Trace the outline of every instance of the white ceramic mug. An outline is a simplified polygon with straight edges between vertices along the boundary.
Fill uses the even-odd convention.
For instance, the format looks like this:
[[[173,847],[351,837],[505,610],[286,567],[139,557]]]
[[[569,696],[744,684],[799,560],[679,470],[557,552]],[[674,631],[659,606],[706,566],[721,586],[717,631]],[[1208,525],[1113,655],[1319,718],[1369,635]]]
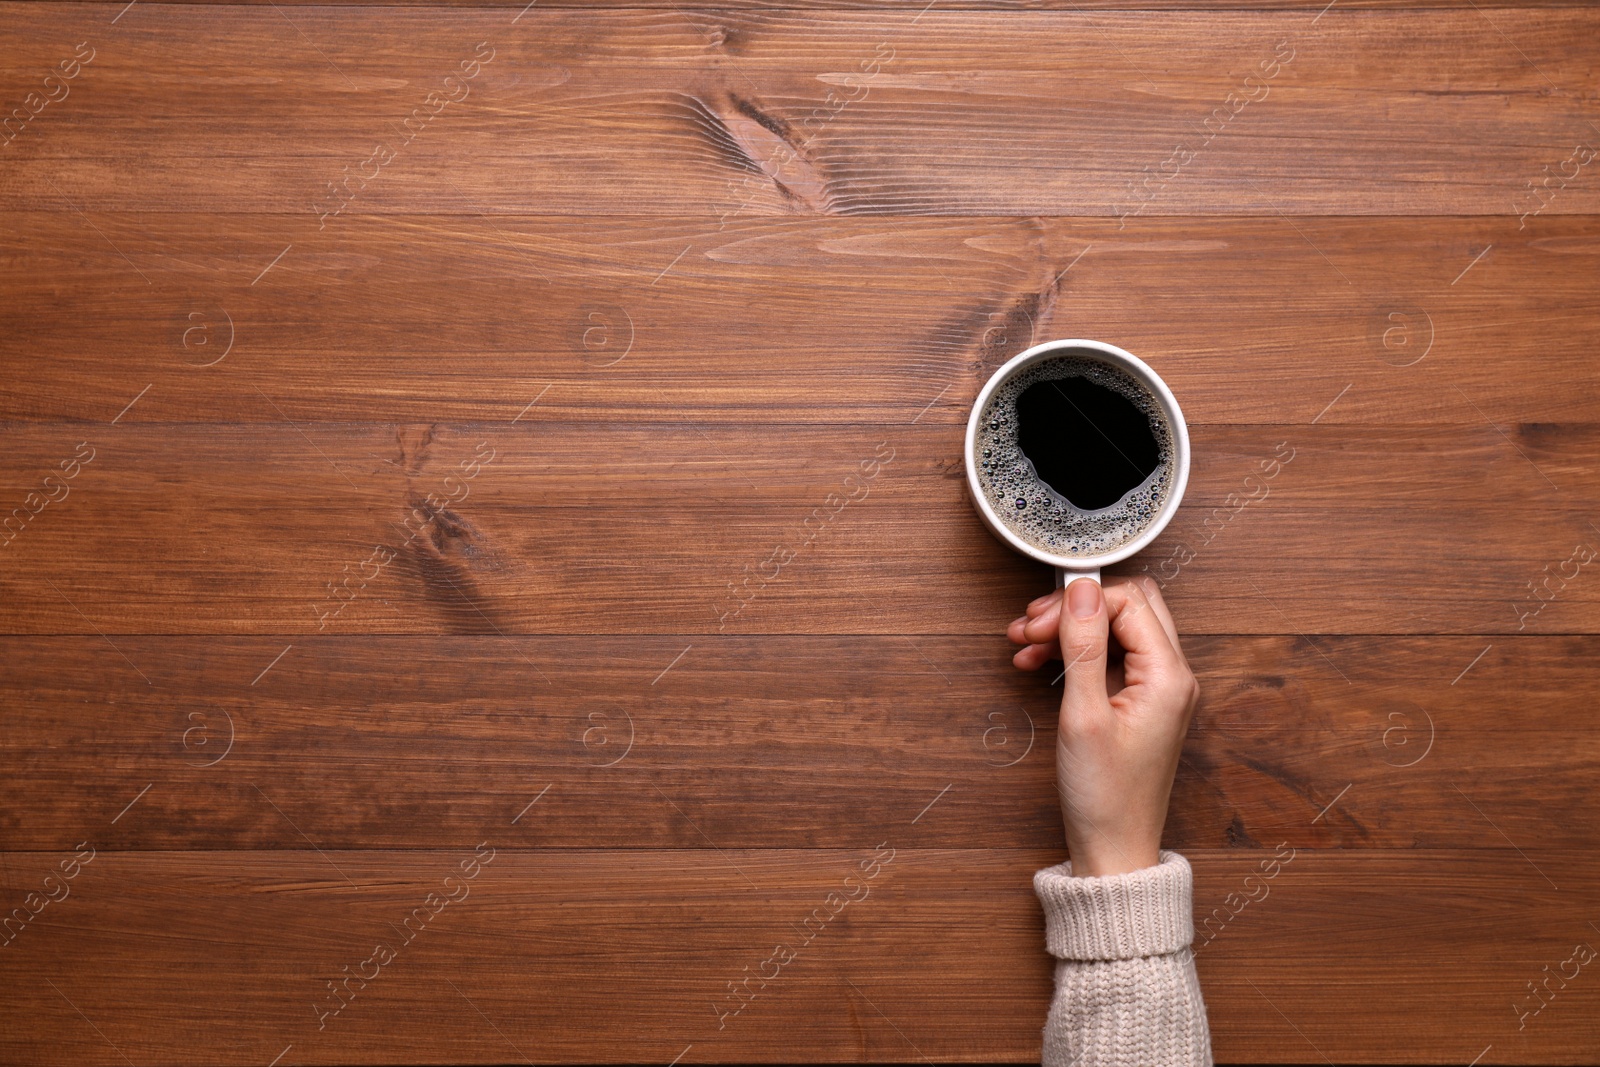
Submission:
[[[1047,341],[1023,351],[996,370],[977,396],[968,421],[965,445],[968,486],[977,511],[994,534],[1016,551],[1054,567],[1058,588],[1082,576],[1099,581],[1101,568],[1130,557],[1149,545],[1167,525],[1180,505],[1190,469],[1190,446],[1185,419],[1172,391],[1146,363],[1121,348],[1103,342],[1081,339]],[[1172,429],[1172,483],[1162,508],[1136,537],[1111,551],[1088,557],[1065,556],[1047,552],[1015,534],[992,507],[979,483],[976,446],[980,415],[998,387],[1025,368],[1042,361],[1069,355],[1099,360],[1134,377],[1157,402]]]

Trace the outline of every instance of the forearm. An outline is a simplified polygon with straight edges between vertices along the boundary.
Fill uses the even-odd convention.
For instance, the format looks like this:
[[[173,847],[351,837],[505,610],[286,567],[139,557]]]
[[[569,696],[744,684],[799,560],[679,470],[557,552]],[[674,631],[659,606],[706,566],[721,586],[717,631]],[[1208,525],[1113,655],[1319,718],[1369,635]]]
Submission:
[[[1175,852],[1162,851],[1160,866],[1105,878],[1074,878],[1069,863],[1037,872],[1034,884],[1045,912],[1047,948],[1056,959],[1056,988],[1044,1036],[1043,1067],[1209,1067],[1212,1063],[1207,1019],[1190,948],[1193,936],[1192,875],[1187,861]]]

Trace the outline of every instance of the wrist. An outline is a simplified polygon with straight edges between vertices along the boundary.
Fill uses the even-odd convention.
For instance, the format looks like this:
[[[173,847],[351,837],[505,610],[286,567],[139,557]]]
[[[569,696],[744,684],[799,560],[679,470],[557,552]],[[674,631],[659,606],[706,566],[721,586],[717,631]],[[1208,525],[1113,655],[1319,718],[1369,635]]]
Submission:
[[[1076,877],[1109,877],[1131,873],[1159,865],[1160,861],[1159,842],[1139,844],[1126,843],[1114,844],[1102,841],[1097,844],[1075,843],[1069,840],[1068,846],[1072,875]]]
[[[1158,866],[1111,878],[1077,877],[1078,871],[1059,866],[1036,872],[1033,883],[1045,912],[1047,948],[1059,959],[1086,961],[1133,959],[1175,953],[1192,945],[1194,935],[1192,872],[1186,860],[1176,852],[1167,852]]]

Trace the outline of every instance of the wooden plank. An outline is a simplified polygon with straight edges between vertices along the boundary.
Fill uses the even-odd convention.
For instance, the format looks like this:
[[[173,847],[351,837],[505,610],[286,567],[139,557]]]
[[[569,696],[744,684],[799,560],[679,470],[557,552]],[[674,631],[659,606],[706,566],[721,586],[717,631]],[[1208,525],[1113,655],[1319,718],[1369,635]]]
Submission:
[[[962,494],[959,427],[987,371],[1032,340],[1067,334],[1111,339],[1152,360],[1183,398],[1197,444],[1192,496],[1167,536],[1128,567],[1163,579],[1206,692],[1175,786],[1168,839],[1195,860],[1201,967],[1220,1062],[1583,1062],[1600,1043],[1600,985],[1571,978],[1546,1006],[1530,990],[1600,935],[1591,710],[1600,595],[1578,556],[1600,541],[1600,393],[1593,370],[1598,205],[1589,99],[1600,41],[1592,8],[1350,0],[1336,4],[965,0],[920,11],[838,0],[796,11],[744,0],[693,13],[655,0],[411,7],[142,4],[1,3],[0,103],[11,109],[83,40],[95,49],[63,99],[3,133],[6,254],[0,256],[0,493],[21,507],[0,544],[0,893],[3,1062],[746,1061],[1035,1059],[1050,979],[1028,875],[1059,857],[1050,677],[1014,673],[1000,629],[1051,578],[983,534]],[[737,1017],[714,1010],[882,841],[897,860]],[[480,840],[501,850],[413,945],[399,927]],[[394,936],[397,962],[319,1030],[328,985]],[[814,540],[802,522],[882,447],[895,457]],[[36,920],[44,879],[81,840],[98,856]],[[738,582],[787,544],[796,560],[735,615]],[[469,98],[417,113],[476,54]],[[1278,841],[1300,851],[1265,883]]]
[[[552,1062],[636,1061],[757,1062],[781,1046],[787,1058],[884,1061],[1036,1058],[1051,979],[1031,872],[1060,858],[1056,849],[941,850],[921,848],[908,811],[869,881],[875,850],[522,850],[537,828],[498,820],[482,829],[487,866],[472,851],[99,853],[0,955],[13,1011],[0,1042],[6,1060],[36,1063],[172,1062],[192,1058],[201,1039],[210,1062]],[[1570,1063],[1600,1039],[1600,983],[1574,979],[1519,1031],[1514,1007],[1530,997],[1524,984],[1558,968],[1579,941],[1592,944],[1597,864],[1592,852],[1300,851],[1264,880],[1272,850],[1193,852],[1200,914],[1242,892],[1267,894],[1232,916],[1198,959],[1219,1062],[1279,1062],[1321,1054],[1339,1062],[1392,1062],[1396,1033],[1414,1047],[1460,1050],[1461,1063],[1493,1043],[1481,1062]],[[730,1004],[727,983],[758,972],[779,944],[797,953],[740,1013],[720,1020],[712,1005]],[[8,896],[36,890],[63,853],[9,855]],[[805,942],[795,928],[835,891],[858,896]],[[373,978],[341,1002],[326,984],[360,971]],[[97,960],[94,976],[59,971],[59,960]]]
[[[1229,869],[1211,853],[1195,853],[1197,921],[1222,908],[1217,936],[1199,949],[1198,963],[1219,1062],[1316,1062],[1375,1063],[1442,1061],[1519,1064],[1583,1062],[1600,1040],[1600,983],[1585,983],[1586,966],[1574,982],[1554,978],[1538,1000],[1528,987],[1561,970],[1574,974],[1574,945],[1600,946],[1590,848],[1578,853],[1473,854],[1444,851],[1298,852],[1274,879],[1263,879],[1261,862]],[[1260,902],[1238,902],[1265,893]]]
[[[649,511],[709,512],[799,510],[832,489],[833,475],[858,471],[863,456],[878,460],[878,472],[864,478],[868,500],[929,507],[966,499],[959,427],[924,419],[913,425],[750,423],[739,425],[587,422],[548,417],[544,398],[517,423],[304,424],[125,421],[115,427],[92,423],[10,423],[0,465],[0,500],[24,497],[52,471],[68,493],[54,504],[64,516],[81,507],[95,512],[81,521],[105,523],[143,502],[157,511],[180,507],[174,497],[185,488],[203,491],[208,509],[224,512],[295,508],[341,516],[395,507],[414,494],[502,512],[531,507],[595,510],[633,501]],[[1329,417],[1318,424],[1190,425],[1193,464],[1177,526],[1188,530],[1212,509],[1231,507],[1230,495],[1252,496],[1248,508],[1293,510],[1355,509],[1358,497],[1375,511],[1503,506],[1531,513],[1600,496],[1600,423],[1344,425]],[[57,513],[45,510],[12,543],[18,550]],[[876,455],[878,433],[892,439],[893,457]],[[58,461],[87,458],[70,479]],[[1555,492],[1538,477],[1542,469],[1561,484]]]
[[[0,7],[9,32],[8,80],[19,92],[87,40],[96,51],[64,99],[40,112],[14,140],[1,190],[16,207],[174,212],[167,225],[185,230],[194,211],[284,211],[277,247],[306,238],[344,196],[326,200],[328,182],[346,182],[352,212],[515,211],[590,215],[744,211],[756,214],[1497,214],[1522,215],[1526,184],[1555,174],[1546,214],[1600,210],[1600,184],[1580,179],[1598,134],[1581,107],[1600,47],[1593,9],[1396,11],[1176,12],[1155,21],[1138,12],[757,12],[620,11],[400,8],[375,26],[362,9],[144,4],[113,25],[107,7],[27,3]],[[477,41],[493,52],[469,83],[443,81],[474,60]],[[437,90],[435,98],[409,134],[402,125]],[[173,46],[205,39],[203,51]]]
[[[669,425],[607,430],[532,416],[514,425],[409,427],[128,423],[89,431],[76,425],[19,427],[3,464],[14,508],[1,578],[13,633],[705,633],[998,633],[1051,580],[1041,567],[1007,550],[977,521],[966,493],[957,426],[813,428],[755,424],[728,431]],[[1188,633],[1592,633],[1600,622],[1600,587],[1582,577],[1600,539],[1591,511],[1596,432],[1591,428],[1534,427],[1514,442],[1493,426],[1370,436],[1361,428],[1325,424],[1219,430],[1217,454],[1197,468],[1194,502],[1128,571],[1145,570],[1165,580],[1181,628]],[[68,481],[57,467],[93,455]],[[1410,592],[1395,604],[1392,585],[1403,573]],[[1196,427],[1199,452],[1209,453],[1210,429]]]
[[[1131,220],[1125,229],[1097,220],[735,221],[719,234],[715,219],[362,218],[287,248],[272,217],[197,216],[177,231],[154,215],[18,213],[15,252],[0,262],[0,286],[14,297],[0,309],[0,349],[11,371],[0,383],[0,403],[9,418],[109,421],[139,396],[122,421],[513,421],[539,396],[539,414],[598,421],[961,423],[988,372],[1031,342],[1065,335],[1109,339],[1140,355],[1165,375],[1193,423],[1353,422],[1382,424],[1600,422],[1590,338],[1600,330],[1600,309],[1589,281],[1600,269],[1600,219],[1477,219]]]
[[[1314,16],[1327,4],[1316,0],[1086,0],[1082,3],[1060,0],[946,0],[938,6],[945,11],[998,11],[1020,13],[1039,11],[1105,11],[1132,10],[1227,11],[1274,10],[1303,11]],[[1338,8],[1359,10],[1469,8],[1468,0],[1341,0]],[[382,6],[444,8],[505,8],[514,13],[525,5],[514,0],[395,0]],[[670,8],[671,0],[540,0],[540,8]],[[806,0],[804,10],[896,10],[897,6],[881,0]],[[737,11],[793,11],[797,5],[770,0],[719,0],[718,10]],[[1587,0],[1497,0],[1490,10],[1527,7],[1552,8],[1588,6]],[[169,0],[182,3],[226,5],[262,3],[266,0]],[[321,0],[285,0],[280,6],[324,6]],[[114,11],[123,6],[114,0],[79,0],[87,4],[103,4]],[[342,0],[338,6],[367,6],[376,0]],[[16,0],[20,2],[42,2],[46,0]]]
[[[1025,677],[1008,665],[1009,643],[993,634],[955,639],[650,636],[621,643],[611,638],[321,638],[282,640],[214,638],[4,638],[0,685],[7,731],[0,745],[0,839],[13,849],[68,849],[139,794],[137,812],[100,836],[106,849],[235,848],[442,848],[468,845],[497,812],[537,802],[537,839],[542,847],[871,847],[892,831],[897,812],[938,801],[938,816],[917,839],[928,846],[1024,847],[1061,834],[1054,783],[1055,671]],[[1204,694],[1176,781],[1166,840],[1170,847],[1502,848],[1580,848],[1592,843],[1600,802],[1588,785],[1600,767],[1600,746],[1588,724],[1597,638],[1332,638],[1310,645],[1291,637],[1186,639]]]

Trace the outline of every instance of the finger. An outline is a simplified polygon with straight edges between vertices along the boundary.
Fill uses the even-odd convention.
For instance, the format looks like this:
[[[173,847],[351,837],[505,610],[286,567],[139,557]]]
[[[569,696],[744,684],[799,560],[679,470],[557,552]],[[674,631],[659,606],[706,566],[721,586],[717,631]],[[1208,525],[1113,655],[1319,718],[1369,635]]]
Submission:
[[[1130,611],[1148,611],[1156,616],[1174,649],[1179,649],[1178,656],[1183,658],[1178,643],[1176,627],[1164,605],[1158,610],[1150,594],[1156,583],[1147,577],[1119,577],[1108,581],[1108,585],[1116,590],[1108,594],[1114,605],[1121,605],[1124,601],[1118,597],[1125,598]]]
[[[1159,585],[1151,578],[1144,576],[1139,579],[1139,584],[1146,595],[1151,607],[1161,622],[1175,650],[1182,656],[1182,651],[1177,628],[1174,620],[1160,592]]]
[[[1045,643],[1055,641],[1060,632],[1061,603],[1059,597],[1054,603],[1049,605],[1039,614],[1028,621],[1022,629],[1026,639],[1032,643]]]
[[[1029,604],[1026,610],[1026,615],[1031,618],[1038,617],[1045,612],[1053,610],[1060,603],[1061,591],[1059,589],[1051,593],[1036,599]]]
[[[1110,611],[1110,628],[1126,651],[1125,668],[1130,681],[1134,681],[1147,671],[1159,674],[1186,669],[1186,665],[1142,588],[1133,582],[1116,587],[1107,594]]]
[[[1106,669],[1109,617],[1106,598],[1099,583],[1091,578],[1078,578],[1067,587],[1064,599],[1066,610],[1060,612],[1060,642],[1066,666],[1063,711],[1087,712],[1107,706]]]
[[[1013,655],[1013,662],[1019,669],[1031,671],[1036,670],[1054,660],[1059,658],[1059,649],[1054,645],[1030,644]]]
[[[1030,621],[1026,616],[1013,621],[1007,628],[1007,635],[1009,639],[1018,644],[1025,645],[1030,643],[1024,633],[1026,624]]]

